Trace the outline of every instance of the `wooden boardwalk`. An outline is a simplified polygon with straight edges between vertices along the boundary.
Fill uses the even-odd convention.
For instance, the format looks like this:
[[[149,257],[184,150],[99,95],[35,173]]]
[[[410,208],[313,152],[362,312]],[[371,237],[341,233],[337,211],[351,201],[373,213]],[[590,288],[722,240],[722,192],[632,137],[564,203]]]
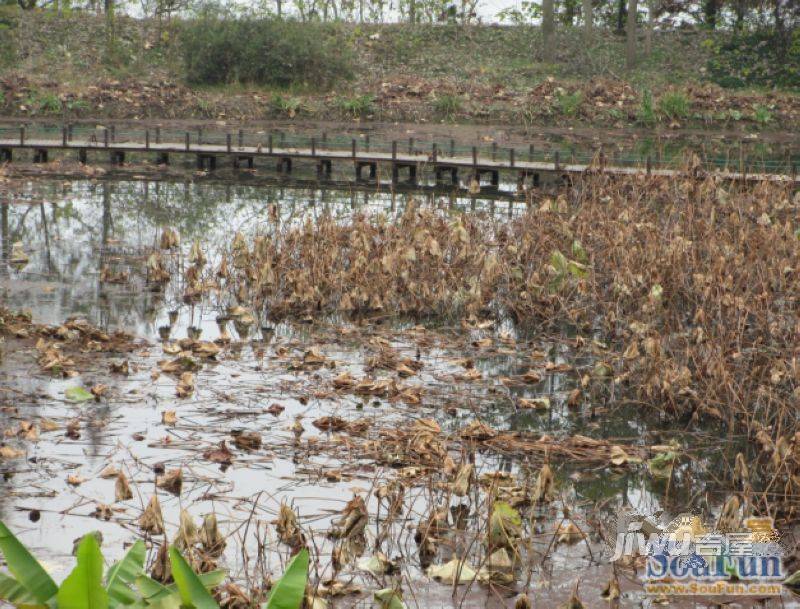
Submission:
[[[27,139],[22,128],[19,137],[0,139],[0,163],[13,161],[13,150],[24,149],[33,151],[33,162],[47,162],[50,150],[75,150],[79,162],[86,163],[90,152],[108,154],[111,164],[123,164],[128,153],[153,153],[157,163],[169,164],[171,154],[195,155],[198,169],[212,171],[217,168],[218,159],[228,159],[233,167],[254,167],[256,159],[270,158],[277,162],[277,171],[290,174],[294,160],[316,163],[318,175],[330,177],[333,163],[347,163],[353,166],[357,180],[376,179],[378,165],[390,167],[392,182],[398,182],[401,176],[411,183],[416,183],[418,174],[425,170],[434,174],[437,180],[459,184],[459,172],[464,172],[470,179],[488,176],[491,184],[498,186],[501,172],[511,173],[520,183],[528,179],[537,187],[545,175],[557,180],[593,171],[616,175],[648,175],[669,177],[685,175],[681,170],[652,168],[649,161],[642,167],[613,166],[601,161],[594,164],[560,163],[557,153],[552,162],[515,159],[513,149],[502,159],[481,157],[475,147],[471,156],[441,155],[435,146],[430,154],[398,152],[396,143],[392,143],[392,152],[359,150],[354,139],[349,150],[318,147],[313,137],[309,147],[274,147],[271,136],[267,145],[249,146],[233,144],[231,135],[227,136],[227,144],[191,143],[188,132],[183,142],[152,142],[147,132],[143,141],[114,141],[109,139],[107,131],[104,138],[75,139],[68,136],[65,129],[62,139]],[[800,184],[800,177],[796,175],[713,171],[707,173],[732,181],[767,181]]]

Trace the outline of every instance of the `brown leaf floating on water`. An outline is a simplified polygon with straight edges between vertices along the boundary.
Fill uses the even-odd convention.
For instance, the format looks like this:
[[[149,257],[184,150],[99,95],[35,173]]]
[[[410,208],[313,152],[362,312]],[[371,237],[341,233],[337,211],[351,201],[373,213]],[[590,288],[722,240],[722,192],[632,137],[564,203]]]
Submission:
[[[204,549],[211,557],[220,557],[226,546],[226,541],[219,531],[216,514],[207,514],[204,518],[202,526],[200,530],[199,537],[201,543]]]
[[[120,471],[117,475],[115,486],[115,501],[117,502],[129,500],[134,497],[127,478],[124,473]]]
[[[162,511],[156,494],[154,494],[147,505],[138,522],[141,529],[145,532],[155,535],[161,535],[164,531],[164,525]]]
[[[203,453],[204,458],[210,461],[222,464],[228,464],[232,463],[233,457],[233,453],[228,448],[225,441],[223,439],[217,448],[209,450]]]
[[[239,431],[237,432],[232,432],[233,440],[236,447],[245,450],[256,450],[261,448],[262,444],[262,437],[258,432],[252,431]]]
[[[175,495],[179,496],[182,490],[183,476],[181,467],[170,470],[161,476],[157,476],[156,481],[157,488],[161,488]]]
[[[174,541],[175,546],[182,552],[186,553],[190,549],[198,542],[200,538],[199,531],[192,517],[186,509],[182,509],[180,513],[180,522],[178,531]]]

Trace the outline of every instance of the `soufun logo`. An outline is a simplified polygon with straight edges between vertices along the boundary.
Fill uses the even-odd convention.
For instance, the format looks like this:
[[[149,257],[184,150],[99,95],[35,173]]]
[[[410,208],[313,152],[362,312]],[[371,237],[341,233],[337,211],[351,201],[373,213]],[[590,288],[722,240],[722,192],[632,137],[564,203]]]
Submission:
[[[757,589],[763,594],[767,588],[780,595],[780,586],[765,585],[782,581],[785,577],[781,560],[784,550],[772,520],[768,518],[749,518],[744,521],[743,530],[735,532],[721,532],[707,529],[697,515],[681,514],[662,527],[654,517],[628,511],[618,517],[611,558],[612,562],[644,555],[647,561],[644,576],[646,593],[664,594],[664,585],[672,589],[674,594],[696,594],[702,589],[704,594],[724,594],[714,590],[729,590],[730,585],[744,580],[764,582],[764,586],[739,586],[742,590]]]

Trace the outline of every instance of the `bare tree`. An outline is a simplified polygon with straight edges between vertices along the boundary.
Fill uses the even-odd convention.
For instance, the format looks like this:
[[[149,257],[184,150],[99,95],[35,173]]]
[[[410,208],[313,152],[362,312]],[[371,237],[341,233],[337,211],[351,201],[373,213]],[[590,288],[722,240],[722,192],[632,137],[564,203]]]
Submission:
[[[584,29],[586,37],[587,43],[591,40],[593,25],[593,11],[592,0],[583,0],[582,8],[584,24]]]
[[[548,62],[552,62],[554,58],[554,50],[553,37],[555,28],[554,11],[554,0],[542,0],[542,40],[543,46],[542,55],[544,60]]]
[[[628,0],[628,4],[626,53],[626,65],[628,69],[632,69],[635,65],[636,59],[637,25],[638,0]]]

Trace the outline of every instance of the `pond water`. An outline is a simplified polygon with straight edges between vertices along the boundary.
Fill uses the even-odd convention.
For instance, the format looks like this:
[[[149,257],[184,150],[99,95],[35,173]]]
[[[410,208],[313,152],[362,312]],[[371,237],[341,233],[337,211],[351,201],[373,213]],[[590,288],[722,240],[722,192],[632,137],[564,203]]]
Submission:
[[[203,340],[217,340],[221,300],[185,305],[179,280],[151,291],[143,278],[146,261],[167,226],[180,234],[183,256],[197,239],[213,261],[239,231],[248,236],[266,229],[277,213],[283,226],[311,221],[326,213],[345,220],[356,212],[397,215],[413,200],[450,214],[471,213],[494,215],[498,223],[522,210],[514,201],[464,200],[434,195],[378,193],[295,186],[250,186],[227,183],[57,180],[39,179],[17,185],[2,213],[1,305],[30,312],[34,322],[58,325],[76,316],[105,331],[125,330],[138,340],[130,353],[76,358],[75,376],[57,378],[38,369],[36,349],[29,343],[6,349],[0,364],[0,429],[25,453],[22,459],[0,461],[0,516],[60,579],[70,569],[73,540],[90,531],[101,531],[104,549],[112,559],[140,534],[137,521],[154,492],[159,496],[169,539],[175,536],[182,508],[198,520],[214,512],[228,546],[219,561],[239,582],[255,585],[261,572],[280,573],[289,553],[277,538],[273,523],[283,502],[291,504],[314,544],[320,580],[332,577],[330,556],[336,544],[326,534],[354,494],[364,497],[369,515],[367,556],[377,547],[401,565],[400,577],[409,607],[513,606],[514,593],[528,580],[539,607],[565,603],[577,584],[584,606],[605,606],[601,593],[613,574],[603,539],[622,508],[675,515],[695,508],[717,512],[727,494],[718,474],[743,446],[734,436],[722,447],[714,429],[689,434],[609,391],[576,408],[569,404],[569,395],[602,356],[602,344],[578,351],[572,330],[556,335],[524,332],[509,322],[481,325],[388,318],[283,320],[266,336],[233,334],[217,356],[195,370],[195,389],[188,398],[176,397],[176,380],[158,365],[169,358],[158,328],[171,325],[170,339],[185,338],[189,326],[201,327]],[[573,446],[576,436],[626,446],[672,445],[684,455],[668,482],[651,475],[645,465],[622,467],[563,451],[525,453],[481,450],[459,456],[474,463],[477,477],[507,476],[518,485],[536,475],[545,457],[555,472],[558,497],[548,506],[534,508],[524,524],[530,535],[528,574],[509,588],[479,585],[452,587],[427,579],[418,559],[413,530],[435,505],[447,507],[455,518],[460,505],[468,505],[469,523],[448,536],[433,562],[472,553],[486,500],[476,483],[465,498],[452,497],[441,485],[418,475],[419,463],[374,459],[382,444],[432,418],[445,433],[456,433],[477,418],[495,430],[553,438],[555,446]],[[399,393],[363,395],[331,391],[331,383],[345,371],[355,378],[384,379],[390,371],[375,370],[369,361],[387,350],[421,364],[416,374],[399,380]],[[338,576],[363,592],[331,599],[333,607],[370,606],[369,592],[386,586],[390,576],[365,574],[351,565]],[[322,416],[362,422],[369,445],[314,426]],[[405,483],[403,509],[394,521],[386,523],[386,506],[374,492],[394,479]],[[624,606],[653,605],[632,573],[618,573]],[[23,444],[12,437],[19,424],[45,418],[55,423],[55,429]],[[115,480],[99,476],[110,464],[126,473],[134,499],[114,502]],[[76,405],[65,398],[68,387],[106,385],[102,399]],[[154,487],[155,474],[182,469],[183,487],[178,495]],[[556,542],[567,514],[587,537],[578,543]],[[233,452],[232,463],[218,463],[207,455],[224,440]],[[235,444],[241,432],[258,432],[263,443],[250,451]],[[546,409],[519,409],[519,399],[548,399]],[[518,381],[533,366],[547,371],[535,382]],[[27,264],[11,264],[16,242],[26,251]],[[98,505],[111,506],[110,520],[93,517]],[[464,357],[473,360],[477,376],[466,379]],[[303,364],[309,352],[325,359],[318,365]],[[79,421],[78,437],[64,435],[72,421]],[[403,390],[422,392],[421,404],[405,396]],[[128,374],[109,372],[124,358]],[[164,423],[171,410],[178,420]]]

